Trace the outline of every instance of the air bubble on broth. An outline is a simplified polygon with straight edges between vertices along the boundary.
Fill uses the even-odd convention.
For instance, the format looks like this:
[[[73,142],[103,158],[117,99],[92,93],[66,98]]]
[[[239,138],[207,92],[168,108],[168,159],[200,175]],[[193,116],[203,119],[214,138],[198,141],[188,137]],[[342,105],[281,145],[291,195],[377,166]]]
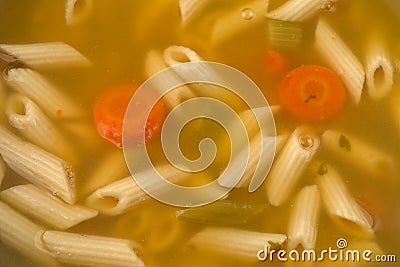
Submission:
[[[254,18],[255,15],[252,9],[250,8],[244,8],[241,12],[241,14],[242,18],[246,20],[250,20]]]

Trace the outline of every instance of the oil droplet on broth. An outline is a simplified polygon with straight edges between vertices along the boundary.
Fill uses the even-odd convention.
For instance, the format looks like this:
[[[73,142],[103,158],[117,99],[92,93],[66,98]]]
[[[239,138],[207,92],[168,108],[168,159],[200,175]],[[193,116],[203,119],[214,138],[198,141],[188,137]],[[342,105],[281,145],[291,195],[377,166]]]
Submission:
[[[241,15],[243,19],[247,20],[251,20],[255,15],[252,9],[248,8],[244,8],[241,12]]]
[[[307,149],[312,148],[314,144],[314,138],[313,136],[308,134],[303,134],[305,135],[301,135],[298,140],[302,148]]]
[[[328,1],[324,2],[322,6],[320,8],[321,11],[330,12],[334,12],[336,9],[336,5],[335,1]]]

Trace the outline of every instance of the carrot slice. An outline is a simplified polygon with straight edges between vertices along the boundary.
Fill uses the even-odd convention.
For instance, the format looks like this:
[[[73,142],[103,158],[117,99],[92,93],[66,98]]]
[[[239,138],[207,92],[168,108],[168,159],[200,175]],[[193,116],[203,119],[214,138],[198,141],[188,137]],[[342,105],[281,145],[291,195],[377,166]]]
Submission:
[[[322,66],[310,65],[306,65],[297,68],[288,73],[285,77],[280,87],[279,91],[282,104],[292,115],[300,119],[308,121],[316,121],[331,118],[343,108],[346,97],[346,91],[339,77],[331,70]]]
[[[131,99],[137,88],[138,87],[130,84],[123,84],[111,88],[103,92],[96,101],[93,112],[95,122],[97,126],[98,132],[101,137],[113,143],[118,147],[122,147],[122,130],[125,113]],[[145,133],[145,141],[147,141],[160,130],[164,117],[165,109],[160,101],[152,110],[146,122]],[[140,129],[133,129],[133,131],[137,131],[138,134],[132,134],[133,137],[140,138]]]
[[[288,66],[287,58],[281,53],[275,50],[267,50],[265,57],[265,64],[266,73],[271,76],[278,76],[283,75],[286,70],[287,70]]]

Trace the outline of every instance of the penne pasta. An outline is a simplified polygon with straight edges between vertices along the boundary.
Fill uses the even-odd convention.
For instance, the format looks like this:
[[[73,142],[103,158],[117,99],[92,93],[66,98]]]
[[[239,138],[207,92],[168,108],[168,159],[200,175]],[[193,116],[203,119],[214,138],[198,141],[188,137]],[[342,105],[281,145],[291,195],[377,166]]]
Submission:
[[[40,106],[45,112],[45,113],[53,118],[72,118],[83,117],[84,112],[79,106],[65,95],[54,85],[47,79],[39,73],[33,70],[24,68],[15,68],[9,70],[4,76],[5,79],[11,87],[20,93],[27,96]]]
[[[192,59],[199,59],[200,57],[195,52],[188,48],[181,46],[172,46],[165,49],[163,53],[156,50],[150,50],[147,54],[145,62],[145,75],[149,78],[158,72],[163,70],[173,65],[185,62],[185,58],[190,61],[189,57]],[[169,108],[173,108],[177,106],[185,100],[195,96],[192,90],[189,86],[184,85],[177,88],[175,88],[170,92],[164,95],[163,101]],[[172,76],[167,79],[172,80],[178,81],[175,83],[182,83],[181,79],[176,75],[169,72]],[[169,81],[160,81],[160,84],[155,84],[155,90],[159,85],[162,91],[164,90],[163,83]],[[168,62],[167,64],[166,59]]]
[[[36,244],[39,236],[43,233],[43,229],[26,218],[14,210],[4,203],[0,201],[0,238],[1,242],[16,250],[36,263],[40,266],[60,266],[56,260],[52,258],[52,256],[38,248]]]
[[[393,84],[393,79],[394,67],[391,59],[388,53],[381,40],[376,37],[377,40],[371,41],[367,49],[366,56],[365,68],[366,76],[366,82],[369,96],[374,100],[378,100],[386,96],[392,90]]]
[[[289,222],[288,233],[288,243],[287,245],[289,249],[296,249],[297,246],[301,245],[303,249],[314,249],[316,243],[320,202],[320,194],[316,185],[311,185],[303,188],[297,195],[295,199],[293,207],[291,211]]]
[[[333,154],[335,159],[348,163],[358,168],[371,176],[375,176],[379,174],[391,171],[392,166],[394,163],[390,156],[387,155],[378,149],[352,135],[334,130],[326,130],[323,134],[321,139],[322,141],[322,146],[328,151]]]
[[[133,241],[122,239],[90,235],[85,235],[81,234],[56,231],[45,231],[41,237],[41,244],[42,248],[50,253],[54,258],[63,263],[84,266],[102,266],[106,267],[110,266],[121,267],[136,266],[134,267],[145,266],[142,260],[138,255],[139,245]]]
[[[267,178],[266,187],[267,198],[273,206],[279,206],[286,202],[286,201],[299,181],[300,178],[315,154],[318,150],[320,145],[320,139],[311,133],[307,128],[299,127],[290,135],[274,164]]]
[[[180,221],[175,220],[175,216],[166,216],[165,219],[162,219],[154,221],[149,229],[147,237],[145,241],[146,246],[154,253],[159,253],[165,251],[179,241],[180,241],[183,231],[183,227]]]
[[[189,240],[188,245],[195,248],[218,253],[237,259],[251,261],[257,261],[257,255],[258,251],[262,250],[266,247],[271,248],[271,244],[279,246],[285,242],[287,238],[285,235],[281,234],[266,233],[223,227],[208,227],[196,234]]]
[[[267,13],[266,15],[268,18],[285,21],[300,22],[304,21],[316,15],[320,11],[326,7],[326,5],[334,5],[336,1],[329,0],[289,0],[277,8]]]
[[[98,210],[102,213],[108,215],[114,216],[126,212],[130,208],[148,199],[148,195],[136,184],[133,178],[129,176],[98,189],[91,194],[86,200],[86,205],[93,208]]]
[[[393,118],[393,121],[397,128],[397,130],[400,134],[400,99],[399,86],[397,86],[395,91],[396,92],[392,94],[390,98],[389,107],[391,114]]]
[[[267,125],[272,122],[266,121],[273,118],[268,116],[268,111],[264,108],[257,108],[253,109],[249,109],[242,111],[239,115],[242,122],[246,129],[250,144],[249,143],[250,152],[246,169],[240,181],[235,186],[237,188],[248,187],[250,184],[256,168],[267,168],[261,165],[270,163],[265,159],[272,159],[274,153],[280,148],[283,143],[283,140],[288,137],[285,135],[279,137],[269,136],[262,138],[258,122],[253,112],[259,115],[261,119],[260,124]],[[232,185],[231,177],[227,177],[230,179],[219,179],[218,181],[221,186],[228,187],[234,186]],[[241,159],[246,158],[248,148],[247,146],[241,147],[238,153],[242,154],[237,158]],[[276,106],[271,108],[272,112],[277,112],[278,108]],[[260,159],[261,155],[261,149],[264,149],[263,154],[264,159]],[[233,132],[237,132],[240,130],[233,130]],[[256,190],[251,190],[252,192]]]
[[[189,48],[182,46],[178,46],[174,45],[165,49],[163,54],[164,60],[167,65],[171,67],[172,66],[183,63],[197,61],[202,61],[202,59],[196,52]]]
[[[67,204],[44,191],[31,184],[21,185],[15,186],[1,192],[0,193],[0,199],[8,204],[33,218],[38,220],[53,228],[64,230],[76,225],[84,221],[97,216],[98,212],[95,210],[79,205],[73,205]]]
[[[63,42],[50,42],[48,43],[18,44],[0,44],[0,50],[14,57],[18,60],[35,69],[48,69],[68,67],[87,67],[91,66],[91,62],[83,55],[73,47]],[[90,2],[90,0],[77,0],[82,1]]]
[[[373,234],[372,225],[373,222],[371,216],[366,211],[362,209],[356,201],[350,194],[346,186],[338,172],[331,166],[325,163],[321,163],[316,174],[316,182],[322,198],[325,207],[330,215],[338,225],[343,227],[346,230],[354,234],[363,234],[369,236]]]
[[[149,78],[153,75],[162,70],[168,68],[168,66],[164,59],[163,54],[163,53],[157,50],[153,49],[148,51],[145,58],[144,71],[145,77]]]
[[[65,5],[65,16],[66,24],[69,25],[73,25],[78,24],[88,17],[92,11],[93,9],[93,0],[66,0]]]
[[[113,182],[121,178],[122,177],[126,177],[129,173],[125,160],[124,156],[122,151],[118,150],[109,153],[102,159],[98,165],[94,170],[89,176],[86,183],[84,183],[80,189],[80,195],[86,195],[91,193],[97,189]]]
[[[269,0],[253,0],[245,5],[232,9],[229,13],[225,14],[217,19],[212,30],[211,37],[211,43],[214,45],[219,45],[229,40],[235,36],[255,27],[263,22],[269,5]]]
[[[54,195],[59,197],[68,203],[73,204],[75,201],[75,181],[74,172],[71,165],[63,160],[45,151],[40,148],[22,140],[3,127],[0,126],[0,153],[9,167],[24,178],[37,185],[46,189]]]
[[[0,106],[3,107],[4,107],[6,96],[5,89],[2,81],[0,79]],[[0,123],[2,124],[6,122],[3,110],[0,110]]]
[[[328,64],[339,76],[342,80],[346,88],[354,103],[358,104],[360,102],[365,78],[365,74],[364,67],[331,26],[323,19],[319,19],[317,25],[315,33],[315,47]]]
[[[82,120],[68,120],[64,121],[60,124],[60,128],[64,131],[68,133],[68,135],[72,137],[73,143],[79,144],[80,146],[85,147],[91,149],[95,149],[100,144],[102,140],[99,135],[96,128],[92,123],[86,120]]]
[[[139,187],[131,176],[127,177],[100,188],[93,192],[86,200],[86,205],[100,211],[100,212],[110,216],[121,214],[149,199],[149,195]],[[181,181],[187,177],[187,175],[183,175],[173,167],[165,165],[157,168],[160,173],[164,178],[172,183]],[[152,178],[149,174],[149,180],[147,186],[158,192],[164,193],[165,189],[157,178]]]
[[[7,169],[6,165],[2,157],[0,155],[0,185],[1,185],[6,173],[6,169]]]
[[[201,12],[211,3],[212,3],[212,0],[179,0],[179,7],[181,15],[182,20],[182,24],[185,26],[189,24],[198,17]]]
[[[75,158],[74,153],[75,154],[67,140],[55,126],[53,122],[46,116],[36,104],[27,97],[19,94],[12,94],[7,99],[5,107],[5,111],[10,125],[19,130],[23,136],[36,145],[50,152],[62,157],[72,160]]]

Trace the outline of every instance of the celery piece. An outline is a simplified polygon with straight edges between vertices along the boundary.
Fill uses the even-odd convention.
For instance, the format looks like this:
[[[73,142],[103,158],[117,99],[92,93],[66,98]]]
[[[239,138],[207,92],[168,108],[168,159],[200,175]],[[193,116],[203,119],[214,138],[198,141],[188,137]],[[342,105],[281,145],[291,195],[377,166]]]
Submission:
[[[265,209],[266,205],[262,204],[258,204],[239,201],[229,200],[220,200],[204,206],[186,209],[177,211],[176,214],[177,218],[189,222],[206,224],[224,226],[240,226],[244,225],[256,215],[261,213]]]
[[[269,39],[269,43],[272,47],[277,48],[297,48],[301,45],[303,38],[303,31],[300,23],[296,22],[283,21],[279,20],[269,20],[268,23]]]

